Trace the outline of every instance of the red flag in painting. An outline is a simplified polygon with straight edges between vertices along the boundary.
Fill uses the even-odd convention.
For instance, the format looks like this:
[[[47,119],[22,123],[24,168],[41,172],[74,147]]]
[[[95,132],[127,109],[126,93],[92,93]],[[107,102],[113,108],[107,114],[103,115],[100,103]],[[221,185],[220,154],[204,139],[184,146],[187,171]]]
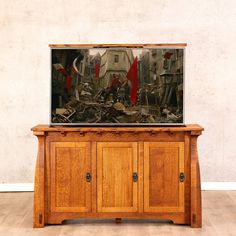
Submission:
[[[66,80],[66,88],[68,93],[69,93],[71,88],[72,82],[72,77],[69,75],[67,75]]]
[[[55,67],[54,68],[62,74],[66,76],[67,74],[67,72],[66,71],[62,65],[63,64],[57,63],[52,65]]]
[[[59,72],[65,76],[66,76],[65,86],[67,90],[68,94],[69,93],[71,88],[72,82],[72,76],[69,75],[65,69],[62,64],[58,63],[54,64],[53,63],[54,68]],[[72,66],[72,70],[74,69]]]
[[[99,77],[100,65],[97,63],[95,66],[95,76],[98,80]]]
[[[170,57],[171,57],[173,53],[167,52],[164,54],[164,58],[166,59],[170,59]]]
[[[137,96],[138,80],[138,61],[137,56],[134,60],[133,64],[131,65],[130,69],[127,74],[127,79],[131,81],[132,85],[131,90],[131,102],[132,104],[136,104],[137,100]]]

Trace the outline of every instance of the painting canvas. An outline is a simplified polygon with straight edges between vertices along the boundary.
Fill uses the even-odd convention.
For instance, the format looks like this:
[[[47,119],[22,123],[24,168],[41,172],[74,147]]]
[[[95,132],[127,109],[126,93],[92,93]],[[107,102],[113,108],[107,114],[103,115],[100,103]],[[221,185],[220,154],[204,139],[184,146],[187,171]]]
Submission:
[[[183,112],[184,108],[184,47],[123,47],[99,47],[51,48],[51,124],[78,125],[144,125],[183,124],[184,120]]]

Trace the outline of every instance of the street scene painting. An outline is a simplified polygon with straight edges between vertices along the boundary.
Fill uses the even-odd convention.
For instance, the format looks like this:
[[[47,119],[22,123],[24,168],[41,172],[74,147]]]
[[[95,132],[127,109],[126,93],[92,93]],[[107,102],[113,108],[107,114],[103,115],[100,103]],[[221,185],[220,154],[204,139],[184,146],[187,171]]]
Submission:
[[[51,123],[62,124],[89,125],[96,124],[120,125],[124,124],[129,125],[137,125],[148,124],[152,125],[165,124],[179,124],[183,123],[183,74],[184,49],[180,48],[160,48],[162,47],[142,48],[119,47],[117,48],[98,48],[52,49],[51,58]]]

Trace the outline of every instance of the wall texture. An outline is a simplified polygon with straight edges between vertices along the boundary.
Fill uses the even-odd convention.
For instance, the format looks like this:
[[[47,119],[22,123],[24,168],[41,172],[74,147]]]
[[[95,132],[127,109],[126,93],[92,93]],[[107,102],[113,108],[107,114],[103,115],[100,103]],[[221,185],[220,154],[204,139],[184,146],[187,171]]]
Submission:
[[[236,157],[236,62],[236,2],[232,0],[181,0],[177,1],[169,0],[152,0],[148,1],[140,0],[133,1],[121,0],[59,0],[55,1],[51,0],[0,0],[0,113],[0,183],[22,183],[33,182],[34,171],[37,149],[37,141],[29,129],[39,123],[49,123],[49,84],[50,72],[49,49],[48,44],[53,43],[169,43],[184,42],[188,43],[186,54],[186,123],[198,123],[205,127],[205,131],[199,139],[199,149],[202,177],[202,181],[236,181],[235,161]]]

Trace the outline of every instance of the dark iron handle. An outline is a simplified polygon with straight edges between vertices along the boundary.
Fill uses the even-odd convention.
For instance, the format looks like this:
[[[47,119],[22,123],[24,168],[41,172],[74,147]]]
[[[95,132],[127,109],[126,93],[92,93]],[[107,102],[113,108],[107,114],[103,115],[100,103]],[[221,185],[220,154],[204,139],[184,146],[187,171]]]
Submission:
[[[179,176],[180,182],[184,182],[185,176],[183,172],[180,172]]]
[[[86,178],[86,182],[90,182],[91,180],[91,174],[90,173],[86,173],[85,180]]]
[[[137,172],[134,172],[133,175],[133,182],[137,182],[138,180],[138,176]]]

